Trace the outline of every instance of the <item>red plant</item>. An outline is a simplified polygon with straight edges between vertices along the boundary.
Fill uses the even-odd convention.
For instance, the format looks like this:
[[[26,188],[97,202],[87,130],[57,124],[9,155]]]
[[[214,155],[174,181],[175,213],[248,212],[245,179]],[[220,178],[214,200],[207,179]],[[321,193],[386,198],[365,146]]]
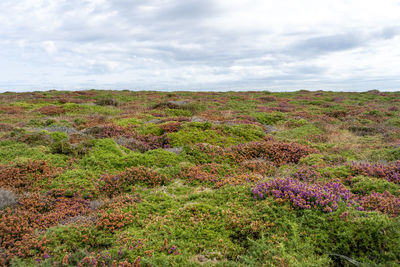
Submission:
[[[360,205],[366,210],[370,210],[377,211],[390,215],[394,217],[400,215],[400,198],[393,195],[390,192],[386,191],[382,193],[373,192],[369,195],[361,197],[359,201]]]
[[[21,257],[33,256],[33,249],[36,249],[44,253],[46,240],[37,240],[36,230],[43,230],[55,225],[59,222],[67,218],[85,214],[90,211],[89,202],[78,196],[71,198],[66,198],[62,192],[51,192],[50,194],[44,195],[37,193],[26,194],[20,198],[18,205],[13,208],[7,208],[4,210],[0,210],[0,248],[4,249],[6,254],[5,262],[16,256]]]
[[[111,197],[119,194],[125,191],[130,191],[129,189],[133,187],[133,185],[140,182],[153,187],[165,184],[168,180],[166,176],[162,175],[157,172],[147,168],[143,167],[131,167],[124,171],[115,175],[111,175],[105,174],[101,177],[99,181],[101,185],[100,190],[104,192],[107,196]]]
[[[65,113],[65,112],[64,108],[56,106],[45,106],[38,109],[38,111],[42,114],[51,116],[55,115],[59,115]]]
[[[29,161],[25,163],[18,163],[14,165],[0,165],[0,187],[8,188],[14,190],[12,191],[21,192],[30,191],[38,188],[38,182],[45,180],[49,180],[53,178],[60,173],[62,169],[51,166],[45,161],[35,160],[33,161]]]
[[[168,123],[160,125],[160,127],[163,131],[165,133],[175,132],[179,131],[180,127],[181,127],[182,123],[178,122],[172,122]]]
[[[386,165],[377,163],[375,164],[361,163],[353,163],[350,167],[351,171],[353,175],[360,175],[371,176],[385,179],[386,180],[395,183],[400,184],[400,161],[396,161],[396,162]]]
[[[300,144],[294,143],[288,143],[275,141],[271,139],[267,141],[259,141],[236,145],[231,147],[226,151],[226,155],[236,161],[240,162],[251,159],[260,158],[270,161],[274,163],[278,166],[289,163],[298,163],[301,158],[308,155],[312,153],[316,153],[316,150]]]

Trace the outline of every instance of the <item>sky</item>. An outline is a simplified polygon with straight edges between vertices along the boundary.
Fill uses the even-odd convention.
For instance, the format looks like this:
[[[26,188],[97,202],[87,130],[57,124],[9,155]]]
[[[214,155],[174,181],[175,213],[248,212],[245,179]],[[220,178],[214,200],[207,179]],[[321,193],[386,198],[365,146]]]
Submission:
[[[359,91],[377,89],[384,91],[400,91],[400,0],[302,0],[128,0],[0,0],[0,92],[15,91],[103,89],[154,90],[214,90],[218,91],[243,90],[291,91],[300,89],[315,90]]]

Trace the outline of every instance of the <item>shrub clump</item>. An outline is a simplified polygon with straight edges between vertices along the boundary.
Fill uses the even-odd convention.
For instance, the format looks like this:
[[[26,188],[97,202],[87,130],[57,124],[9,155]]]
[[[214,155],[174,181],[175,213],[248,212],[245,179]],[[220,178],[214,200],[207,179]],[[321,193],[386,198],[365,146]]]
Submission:
[[[390,192],[386,191],[382,192],[384,193],[373,192],[369,195],[361,197],[359,201],[360,205],[366,210],[378,211],[379,212],[387,214],[393,217],[398,216],[400,215],[400,198],[393,195]]]
[[[394,162],[394,163],[386,165],[378,163],[374,164],[364,163],[353,163],[350,167],[351,171],[353,175],[360,175],[371,176],[381,178],[393,183],[400,184],[400,161],[399,161]]]
[[[52,105],[50,106],[46,106],[42,107],[38,110],[41,114],[50,116],[59,115],[65,113],[65,112],[64,108],[57,106]]]
[[[104,174],[100,179],[100,190],[110,197],[117,195],[123,192],[127,192],[131,191],[134,184],[139,183],[143,183],[146,185],[153,187],[165,184],[168,180],[166,176],[162,175],[157,172],[147,168],[143,167],[131,167],[124,171],[117,174],[113,175]]]
[[[317,209],[321,208],[326,212],[332,212],[338,208],[340,202],[344,202],[350,205],[356,204],[352,199],[352,193],[339,181],[333,181],[326,183],[317,183],[313,184],[302,182],[296,179],[288,178],[284,179],[276,179],[259,184],[251,190],[255,198],[265,199],[269,194],[280,200],[288,200],[296,207],[304,209],[310,209],[312,208]]]
[[[301,158],[310,154],[318,152],[316,150],[306,146],[295,143],[290,143],[275,141],[271,139],[264,141],[259,141],[236,145],[229,148],[226,153],[228,157],[240,162],[251,159],[260,158],[270,161],[274,163],[278,166],[289,163],[293,163],[297,164]]]
[[[38,186],[38,182],[44,180],[49,180],[55,177],[61,172],[61,168],[56,168],[49,165],[47,161],[34,160],[36,161],[30,161],[23,163],[18,163],[14,165],[0,165],[0,187],[9,188],[17,192],[24,192],[34,190]]]

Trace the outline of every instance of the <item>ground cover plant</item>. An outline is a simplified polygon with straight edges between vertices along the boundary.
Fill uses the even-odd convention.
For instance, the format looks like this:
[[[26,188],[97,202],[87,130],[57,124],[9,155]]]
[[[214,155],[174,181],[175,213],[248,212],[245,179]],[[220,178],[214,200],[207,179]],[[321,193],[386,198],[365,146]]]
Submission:
[[[400,93],[384,93],[376,91],[357,93],[306,91],[273,93],[267,92],[146,92],[89,90],[85,91],[56,91],[0,94],[0,266],[400,266]]]

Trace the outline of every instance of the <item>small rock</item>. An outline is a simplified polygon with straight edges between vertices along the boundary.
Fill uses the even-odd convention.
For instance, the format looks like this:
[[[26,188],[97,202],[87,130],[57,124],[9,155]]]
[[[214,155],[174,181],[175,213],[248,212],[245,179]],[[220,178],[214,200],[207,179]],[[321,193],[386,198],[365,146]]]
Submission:
[[[183,147],[174,147],[172,148],[167,148],[163,149],[166,150],[166,151],[174,153],[178,155],[183,151]]]
[[[67,134],[75,134],[79,133],[79,131],[73,128],[64,126],[51,126],[53,127],[49,127],[43,128],[47,131],[50,132],[63,132]]]
[[[188,100],[183,100],[179,101],[168,101],[168,103],[178,106],[181,106],[186,105],[190,103]]]
[[[162,123],[162,120],[158,119],[153,119],[151,120],[150,120],[146,122],[143,123],[146,124],[151,124],[149,123],[157,124]]]
[[[204,122],[207,121],[203,119],[196,116],[194,116],[191,118],[191,122]]]
[[[270,125],[265,125],[265,132],[267,133],[269,133],[274,132],[279,130],[275,127]]]

